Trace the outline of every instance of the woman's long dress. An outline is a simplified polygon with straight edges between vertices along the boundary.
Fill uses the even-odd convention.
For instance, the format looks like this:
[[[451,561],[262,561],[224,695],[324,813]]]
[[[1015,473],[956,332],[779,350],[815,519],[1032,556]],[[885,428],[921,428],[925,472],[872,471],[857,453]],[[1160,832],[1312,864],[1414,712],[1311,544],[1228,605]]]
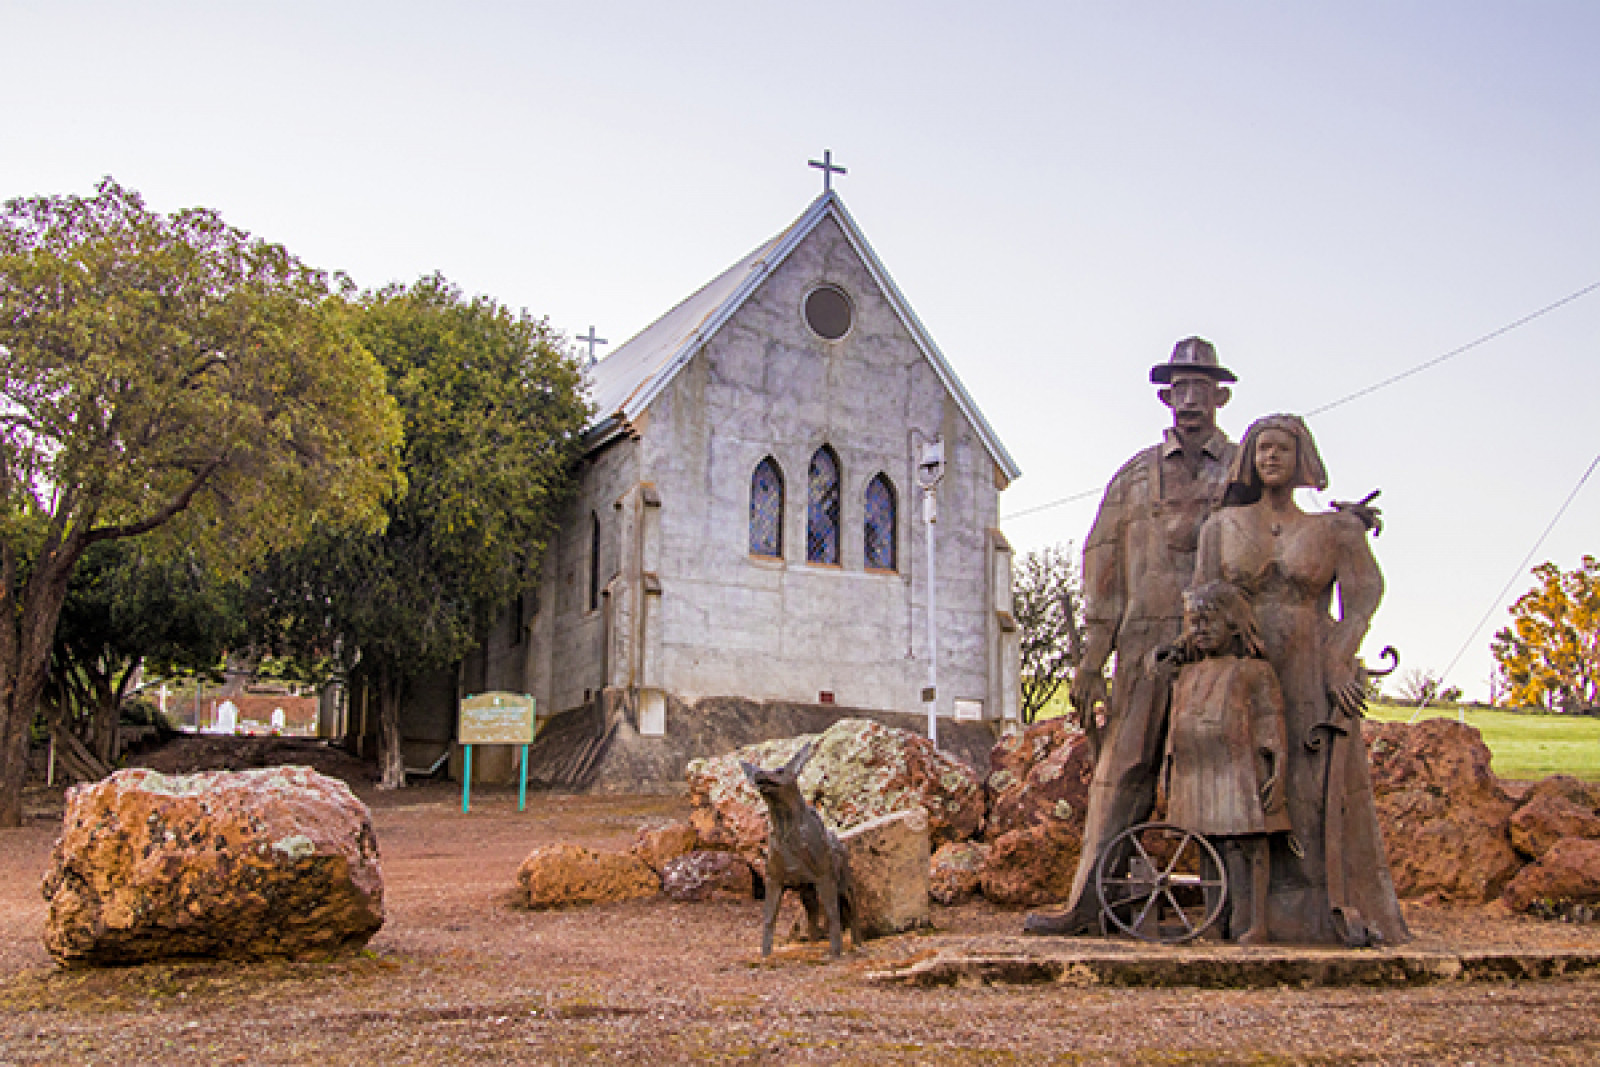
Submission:
[[[1296,515],[1280,525],[1263,503],[1217,511],[1202,528],[1194,582],[1225,580],[1240,588],[1251,599],[1269,662],[1276,671],[1284,700],[1288,744],[1286,790],[1289,814],[1303,857],[1282,840],[1274,840],[1268,920],[1273,941],[1338,944],[1343,936],[1330,903],[1326,840],[1328,778],[1331,753],[1342,752],[1344,785],[1343,826],[1337,843],[1344,879],[1344,905],[1355,908],[1367,927],[1390,945],[1410,940],[1396,897],[1379,828],[1360,721],[1337,718],[1350,732],[1339,744],[1326,739],[1317,750],[1308,746],[1316,725],[1330,721],[1330,702],[1325,682],[1325,664],[1352,661],[1383,592],[1383,582],[1360,519],[1344,513]],[[1335,588],[1340,596],[1340,618],[1330,614]]]

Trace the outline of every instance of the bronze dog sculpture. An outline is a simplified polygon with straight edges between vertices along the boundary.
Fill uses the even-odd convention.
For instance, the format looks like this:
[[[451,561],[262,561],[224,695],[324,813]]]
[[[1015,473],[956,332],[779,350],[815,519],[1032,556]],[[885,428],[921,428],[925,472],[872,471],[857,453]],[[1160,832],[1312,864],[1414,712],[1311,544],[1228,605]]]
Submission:
[[[856,945],[861,941],[845,852],[836,835],[825,825],[817,812],[804,801],[796,782],[813,749],[809,742],[784,767],[768,771],[741,760],[742,770],[766,803],[769,811],[769,828],[761,956],[769,957],[783,892],[791,888],[798,892],[806,910],[811,940],[820,939],[824,918],[833,958],[842,953],[843,929],[847,922]]]

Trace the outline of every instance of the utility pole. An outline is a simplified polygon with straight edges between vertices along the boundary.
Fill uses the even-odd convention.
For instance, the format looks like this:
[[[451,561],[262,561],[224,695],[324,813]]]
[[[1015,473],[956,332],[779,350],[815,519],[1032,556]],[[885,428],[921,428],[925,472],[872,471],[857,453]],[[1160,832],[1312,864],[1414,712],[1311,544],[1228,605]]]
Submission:
[[[916,478],[923,494],[923,515],[926,527],[927,571],[927,594],[928,682],[922,693],[928,720],[928,738],[937,749],[938,743],[937,719],[938,637],[937,608],[937,575],[935,533],[938,505],[937,491],[945,472],[944,444],[940,437],[924,444]]]

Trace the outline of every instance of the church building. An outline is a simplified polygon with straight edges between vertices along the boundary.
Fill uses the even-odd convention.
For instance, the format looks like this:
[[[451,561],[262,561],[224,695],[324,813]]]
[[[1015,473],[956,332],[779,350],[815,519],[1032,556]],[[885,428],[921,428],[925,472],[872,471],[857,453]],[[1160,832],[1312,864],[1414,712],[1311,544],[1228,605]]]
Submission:
[[[826,190],[799,218],[592,367],[593,416],[575,495],[545,557],[539,585],[497,624],[485,649],[463,664],[460,691],[510,690],[534,694],[544,723],[529,764],[533,779],[569,786],[622,790],[681,782],[684,762],[758,740],[820,729],[839,717],[866,715],[925,734],[930,648],[927,612],[933,574],[941,745],[978,760],[1019,712],[1019,638],[1011,612],[1012,552],[998,526],[999,494],[1020,472],[834,191]],[[921,482],[939,473],[931,569]]]

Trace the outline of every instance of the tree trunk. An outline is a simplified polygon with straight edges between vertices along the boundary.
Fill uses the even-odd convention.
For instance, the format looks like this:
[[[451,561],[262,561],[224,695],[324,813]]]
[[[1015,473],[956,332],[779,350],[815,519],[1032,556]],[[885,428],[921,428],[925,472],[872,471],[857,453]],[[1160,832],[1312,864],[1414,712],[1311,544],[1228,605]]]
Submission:
[[[378,706],[378,760],[382,774],[379,789],[402,789],[406,785],[403,753],[401,748],[400,707],[403,683],[391,664],[380,663],[373,674]]]
[[[31,727],[48,679],[52,647],[70,575],[85,546],[81,535],[44,547],[18,601],[16,558],[12,544],[4,545],[3,573],[0,577],[0,828],[22,826],[22,794],[27,774]]]
[[[120,696],[109,677],[97,672],[91,675],[90,693],[92,708],[90,720],[89,747],[100,762],[108,766],[115,764],[118,754],[117,745],[121,706]]]

